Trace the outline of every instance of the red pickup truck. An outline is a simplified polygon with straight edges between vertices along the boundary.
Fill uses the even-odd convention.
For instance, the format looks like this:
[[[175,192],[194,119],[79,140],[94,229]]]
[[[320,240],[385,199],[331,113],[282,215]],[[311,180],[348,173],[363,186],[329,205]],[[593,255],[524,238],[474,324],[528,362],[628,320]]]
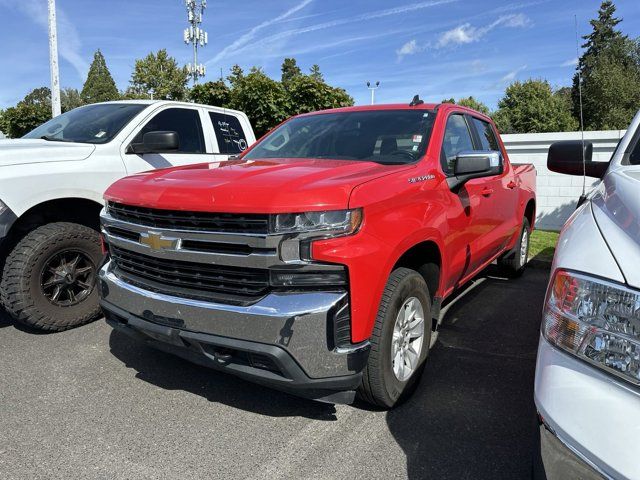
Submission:
[[[330,402],[351,402],[357,392],[367,401],[389,409],[410,392],[420,374],[437,331],[441,302],[494,260],[515,276],[524,269],[535,216],[535,169],[530,165],[512,166],[491,118],[454,104],[426,104],[416,98],[411,104],[344,108],[299,115],[278,126],[235,160],[154,171],[121,179],[107,190],[101,220],[108,260],[99,273],[100,302],[110,325],[147,343],[190,360],[299,395]],[[162,138],[156,135],[146,151],[163,152]]]

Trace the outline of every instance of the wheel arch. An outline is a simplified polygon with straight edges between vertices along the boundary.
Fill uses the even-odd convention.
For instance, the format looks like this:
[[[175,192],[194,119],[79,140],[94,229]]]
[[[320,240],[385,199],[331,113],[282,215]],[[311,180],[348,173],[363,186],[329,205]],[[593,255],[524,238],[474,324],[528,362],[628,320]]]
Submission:
[[[391,270],[392,271],[400,267],[408,268],[416,271],[422,275],[429,289],[429,292],[432,302],[440,289],[440,284],[442,268],[442,254],[438,245],[435,241],[430,240],[426,240],[413,245],[402,253],[393,266]]]
[[[9,232],[9,237],[13,238],[17,238],[36,227],[49,223],[64,221],[76,223],[98,230],[99,228],[99,212],[103,208],[103,204],[91,199],[79,197],[68,197],[43,201],[31,207],[21,214],[13,224]]]
[[[533,229],[535,224],[536,216],[536,204],[535,199],[531,198],[527,203],[524,210],[524,216],[529,222],[530,228]]]

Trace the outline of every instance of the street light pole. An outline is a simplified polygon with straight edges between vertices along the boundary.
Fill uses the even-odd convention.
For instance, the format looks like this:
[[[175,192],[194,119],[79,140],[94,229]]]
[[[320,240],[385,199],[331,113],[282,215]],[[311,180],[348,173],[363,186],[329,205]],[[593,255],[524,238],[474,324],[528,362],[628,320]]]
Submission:
[[[58,53],[57,42],[56,12],[55,7],[55,0],[48,0],[48,23],[49,45],[50,62],[51,92],[52,116],[55,117],[61,114],[60,86],[59,81]]]
[[[371,94],[371,105],[374,105],[375,103],[375,90],[379,89],[380,83],[379,81],[376,81],[375,85],[373,87],[370,82],[367,82],[367,88],[370,90]]]

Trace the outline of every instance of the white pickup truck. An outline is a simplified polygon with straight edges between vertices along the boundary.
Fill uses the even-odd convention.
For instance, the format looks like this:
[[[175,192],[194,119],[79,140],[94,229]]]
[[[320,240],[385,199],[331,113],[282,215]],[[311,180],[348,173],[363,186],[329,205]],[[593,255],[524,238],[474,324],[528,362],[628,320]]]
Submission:
[[[223,161],[244,150],[256,140],[247,116],[243,112],[182,102],[136,100],[101,103],[81,107],[55,117],[18,140],[0,140],[0,303],[16,321],[38,329],[57,331],[80,325],[96,318],[99,311],[95,277],[103,256],[99,236],[99,212],[103,206],[102,196],[106,188],[119,178],[146,170],[206,162]]]
[[[544,308],[535,379],[535,401],[542,423],[540,431],[540,462],[535,463],[542,479],[640,479],[640,250],[640,112],[638,112],[608,163],[591,161],[592,145],[587,142],[557,142],[549,149],[548,166],[550,170],[564,174],[595,177],[602,180],[564,225],[555,254]]]

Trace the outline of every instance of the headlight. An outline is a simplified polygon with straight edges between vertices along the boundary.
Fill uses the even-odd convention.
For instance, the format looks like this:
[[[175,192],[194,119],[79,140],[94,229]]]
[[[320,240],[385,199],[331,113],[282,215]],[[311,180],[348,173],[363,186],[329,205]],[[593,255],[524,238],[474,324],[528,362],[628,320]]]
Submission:
[[[354,209],[352,210],[343,210],[285,214],[279,214],[271,216],[271,233],[278,233],[325,232],[332,235],[344,235],[354,233],[359,227],[362,220],[362,209]]]
[[[640,384],[640,292],[632,290],[614,283],[580,274],[559,270],[555,275],[550,286],[543,316],[542,333],[549,342],[601,368],[636,384]]]
[[[0,200],[0,214],[4,213],[8,209],[7,205]]]

